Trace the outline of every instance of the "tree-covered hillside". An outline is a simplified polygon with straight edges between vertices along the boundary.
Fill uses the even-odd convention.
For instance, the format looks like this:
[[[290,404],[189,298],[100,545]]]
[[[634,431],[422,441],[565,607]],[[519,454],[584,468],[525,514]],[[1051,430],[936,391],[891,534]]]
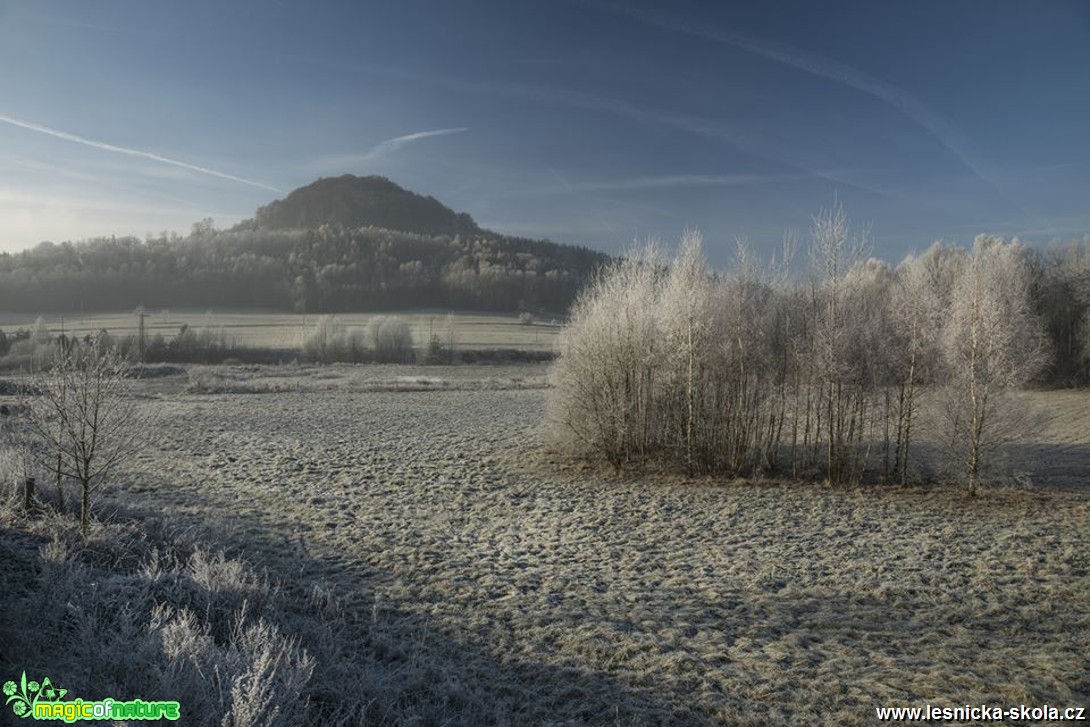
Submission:
[[[356,177],[351,174],[333,178],[324,178],[290,193],[285,199],[275,201],[259,209],[254,219],[239,226],[251,226],[261,229],[312,229],[324,224],[337,224],[350,228],[370,226],[434,236],[475,236],[483,232],[468,214],[455,212],[432,197],[417,195],[380,176]]]
[[[606,255],[584,248],[503,236],[479,228],[468,215],[455,213],[432,198],[415,195],[382,178],[343,177],[318,181],[258,210],[256,217],[226,231],[216,231],[209,219],[196,224],[190,236],[166,235],[141,241],[134,237],[93,239],[77,243],[43,243],[22,253],[0,254],[0,311],[36,313],[125,309],[141,304],[151,307],[241,308],[254,307],[311,312],[364,311],[411,307],[438,307],[503,311],[565,311],[591,274],[609,260]]]
[[[43,243],[25,252],[0,255],[0,310],[31,313],[110,310],[143,304],[152,307],[241,308],[254,307],[311,312],[363,311],[410,307],[441,307],[503,311],[565,311],[587,278],[608,259],[604,254],[582,248],[502,236],[432,237],[378,228],[349,228],[327,225],[311,230],[198,230],[188,237],[168,236],[142,241],[135,238],[101,238],[78,243]]]

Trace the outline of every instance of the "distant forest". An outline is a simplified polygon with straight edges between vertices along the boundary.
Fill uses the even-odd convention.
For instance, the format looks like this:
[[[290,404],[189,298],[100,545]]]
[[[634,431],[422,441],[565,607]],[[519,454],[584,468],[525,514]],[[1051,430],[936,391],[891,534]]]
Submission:
[[[610,259],[604,254],[580,247],[488,234],[469,236],[431,236],[371,227],[350,228],[326,224],[314,229],[266,229],[243,225],[230,231],[217,231],[205,220],[189,236],[167,235],[145,240],[130,237],[93,239],[77,243],[45,243],[16,254],[0,254],[0,309],[12,312],[41,313],[127,309],[142,305],[159,308],[262,308],[311,313],[382,310],[412,307],[435,307],[497,311],[565,312],[589,276]]]
[[[261,308],[310,313],[375,311],[411,307],[436,307],[507,312],[564,313],[593,272],[609,262],[609,256],[585,248],[505,236],[480,228],[468,214],[455,212],[432,197],[414,193],[383,177],[345,175],[320,179],[258,209],[254,217],[227,231],[217,231],[209,218],[196,224],[188,237],[168,233],[142,241],[134,237],[94,239],[78,243],[42,243],[27,252],[0,255],[0,310],[34,313],[118,310],[142,305],[159,308]]]

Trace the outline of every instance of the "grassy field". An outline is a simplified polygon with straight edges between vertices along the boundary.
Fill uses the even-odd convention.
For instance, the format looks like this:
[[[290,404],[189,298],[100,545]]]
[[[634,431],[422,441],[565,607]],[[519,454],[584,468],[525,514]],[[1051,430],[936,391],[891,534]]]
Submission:
[[[336,317],[347,326],[365,328],[376,315],[395,315],[410,323],[417,347],[425,346],[432,335],[438,336],[445,346],[453,342],[454,348],[479,349],[513,348],[531,350],[552,350],[560,329],[559,322],[549,319],[535,321],[534,325],[523,325],[515,315],[436,311],[402,311],[385,314],[343,314]],[[208,329],[221,332],[245,346],[279,349],[297,349],[316,324],[319,316],[270,312],[235,311],[149,311],[144,323],[148,337],[161,334],[168,339],[176,335],[183,324],[195,330]],[[52,332],[81,336],[104,329],[116,336],[137,335],[139,319],[130,312],[110,314],[78,315],[50,315],[41,317]],[[0,329],[7,331],[34,327],[37,316],[0,314]]]
[[[874,725],[874,707],[972,704],[1090,706],[1090,393],[1041,391],[1031,396],[1054,415],[1040,446],[1021,452],[1019,466],[1034,473],[1018,487],[992,490],[973,500],[946,486],[834,488],[772,481],[736,482],[601,473],[544,451],[538,430],[544,408],[543,366],[494,368],[347,367],[194,368],[190,378],[213,377],[220,385],[201,395],[188,379],[143,382],[159,423],[154,443],[109,494],[131,511],[154,513],[185,533],[198,530],[293,594],[329,594],[339,605],[321,618],[338,625],[333,639],[310,627],[281,627],[320,660],[330,658],[342,692],[312,683],[305,712],[315,724],[337,700],[355,703],[369,724],[591,724]],[[42,663],[41,645],[12,640],[0,644],[12,663]],[[53,679],[94,693],[97,672],[70,667]]]

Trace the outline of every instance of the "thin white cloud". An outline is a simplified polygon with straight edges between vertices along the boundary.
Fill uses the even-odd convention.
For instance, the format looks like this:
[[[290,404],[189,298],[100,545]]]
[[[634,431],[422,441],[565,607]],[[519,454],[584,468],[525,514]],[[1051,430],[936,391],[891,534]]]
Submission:
[[[780,164],[818,178],[885,197],[896,197],[896,193],[877,187],[870,183],[822,170],[800,158],[798,154],[789,154],[777,145],[734,126],[697,117],[669,112],[619,99],[568,90],[501,82],[468,80],[386,67],[358,67],[339,65],[333,66],[425,83],[482,94],[500,94],[541,103],[561,105],[620,116],[643,124],[674,129],[729,145],[747,154]]]
[[[468,131],[468,128],[450,128],[413,133],[393,138],[379,143],[364,155],[361,160],[370,160],[393,153],[406,144],[422,139],[461,133]]]
[[[804,159],[798,153],[790,154],[776,145],[738,127],[697,117],[669,112],[636,104],[620,99],[615,99],[576,92],[540,90],[533,92],[539,100],[551,101],[626,117],[641,123],[675,129],[687,133],[727,144],[747,154],[803,172],[806,176],[823,179],[885,197],[894,197],[894,193],[838,172],[822,169]]]
[[[463,127],[432,130],[407,134],[383,141],[373,147],[363,154],[342,154],[323,157],[310,166],[313,171],[343,171],[392,154],[407,144],[424,139],[455,134],[464,133],[470,129]]]
[[[681,215],[662,207],[644,203],[640,203],[606,197],[598,195],[587,197],[591,201],[603,204],[651,213],[658,216],[668,217],[678,219],[684,219]]]
[[[282,190],[272,186],[226,173],[148,152],[115,145],[90,139],[74,134],[20,119],[0,114],[0,122],[60,139],[100,150],[141,158],[227,180],[275,192],[282,194]]]
[[[955,229],[968,231],[973,235],[985,232],[991,232],[1008,236],[1038,237],[1051,236],[1067,240],[1090,239],[1090,215],[1076,214],[1055,217],[1027,217],[1015,219],[980,221],[955,225]]]
[[[573,193],[629,191],[652,190],[691,187],[723,187],[744,186],[810,179],[813,175],[802,172],[781,174],[744,174],[722,175],[681,174],[592,182],[571,182],[564,180],[558,185],[533,189],[512,191],[500,196],[538,196]]]

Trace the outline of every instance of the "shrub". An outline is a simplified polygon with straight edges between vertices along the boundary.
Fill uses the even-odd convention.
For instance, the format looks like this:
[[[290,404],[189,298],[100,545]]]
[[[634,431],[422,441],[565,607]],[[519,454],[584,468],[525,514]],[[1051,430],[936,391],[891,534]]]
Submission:
[[[369,357],[362,330],[346,328],[342,322],[334,316],[321,316],[314,329],[303,342],[300,355],[304,361],[318,363],[355,363],[367,361]]]
[[[652,245],[618,261],[598,274],[578,297],[572,309],[571,322],[560,337],[560,356],[549,375],[553,388],[548,403],[551,438],[560,448],[576,452],[600,455],[616,467],[633,458],[645,457],[658,447],[660,436],[656,414],[657,376],[662,373],[663,350],[657,310],[661,297],[662,273],[658,250]]]
[[[428,365],[435,365],[452,363],[451,358],[450,351],[443,345],[442,341],[438,335],[433,334],[429,340],[424,356],[424,363]]]
[[[370,322],[369,329],[372,343],[374,360],[385,363],[411,363],[415,360],[413,335],[409,326],[405,321],[392,317],[380,316],[375,318]]]

